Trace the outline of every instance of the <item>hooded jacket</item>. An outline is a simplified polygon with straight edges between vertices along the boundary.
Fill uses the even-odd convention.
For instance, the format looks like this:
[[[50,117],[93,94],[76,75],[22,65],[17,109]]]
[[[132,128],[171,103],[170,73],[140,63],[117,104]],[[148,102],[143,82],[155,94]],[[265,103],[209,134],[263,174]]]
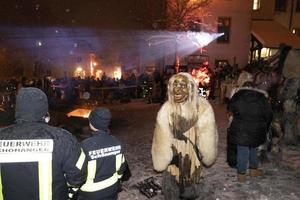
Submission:
[[[79,187],[85,182],[86,176],[86,161],[85,156],[74,136],[67,131],[63,129],[50,126],[46,123],[44,117],[48,111],[48,104],[46,95],[40,90],[36,88],[21,88],[17,96],[15,118],[16,116],[16,123],[0,130],[0,149],[1,181],[2,191],[0,194],[0,199],[21,200],[33,200],[37,199],[44,200],[64,200],[68,199],[68,185],[74,187]]]
[[[228,138],[230,142],[234,144],[246,146],[257,147],[265,142],[266,134],[269,128],[272,118],[272,110],[267,98],[265,92],[261,90],[247,87],[239,89],[233,96],[229,102],[228,106],[228,110],[233,114],[233,119],[229,128],[229,134]]]

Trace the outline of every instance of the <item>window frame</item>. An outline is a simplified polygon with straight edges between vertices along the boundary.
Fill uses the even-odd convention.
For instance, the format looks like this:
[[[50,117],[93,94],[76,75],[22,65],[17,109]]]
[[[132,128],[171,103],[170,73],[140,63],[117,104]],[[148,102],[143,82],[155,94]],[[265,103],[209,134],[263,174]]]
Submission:
[[[223,30],[227,28],[228,30],[224,33],[225,34],[221,36],[216,40],[218,44],[228,44],[230,43],[231,33],[232,18],[227,16],[225,17],[225,16],[218,17],[218,22],[217,29],[218,33],[224,32],[222,30],[223,28]],[[220,23],[225,24],[226,24],[226,21],[230,23],[229,24],[228,26],[222,25],[224,26],[220,26]],[[227,34],[227,36],[224,40],[224,38]]]
[[[295,11],[296,13],[300,13],[300,0],[297,0],[296,2]]]
[[[294,27],[292,30],[293,34],[297,35],[296,36],[300,37],[300,28]]]
[[[227,59],[215,59],[215,66],[216,68],[220,67],[224,67],[230,65],[229,62],[229,60]]]

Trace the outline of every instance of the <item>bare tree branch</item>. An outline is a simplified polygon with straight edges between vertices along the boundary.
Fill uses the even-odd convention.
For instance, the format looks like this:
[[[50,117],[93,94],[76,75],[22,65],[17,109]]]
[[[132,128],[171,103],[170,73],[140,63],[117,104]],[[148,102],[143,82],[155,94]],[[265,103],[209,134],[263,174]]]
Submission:
[[[168,12],[167,17],[167,26],[169,29],[180,30],[186,30],[188,27],[188,23],[192,21],[196,21],[202,16],[200,16],[201,10],[205,9],[212,1],[213,0],[168,0],[167,3]]]

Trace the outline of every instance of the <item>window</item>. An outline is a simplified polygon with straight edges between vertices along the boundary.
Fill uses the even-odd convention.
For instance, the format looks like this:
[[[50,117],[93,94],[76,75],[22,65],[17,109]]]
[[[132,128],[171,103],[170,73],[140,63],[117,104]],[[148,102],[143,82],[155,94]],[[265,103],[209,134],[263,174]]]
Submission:
[[[253,0],[253,8],[251,9],[255,10],[259,10],[260,8],[260,0]]]
[[[224,59],[225,60],[221,60],[217,59],[215,61],[215,67],[218,68],[223,68],[227,66],[230,66],[229,61]]]
[[[188,25],[189,26],[189,30],[195,32],[200,32],[201,30],[201,20],[196,20],[194,21],[190,21]]]
[[[300,12],[300,0],[297,0],[296,5],[296,12]]]
[[[293,28],[292,33],[300,37],[300,28]]]
[[[275,11],[286,11],[287,9],[287,0],[276,0],[275,5]]]
[[[219,17],[218,20],[218,33],[224,33],[224,35],[223,35],[217,39],[217,42],[220,43],[229,43],[230,41],[230,32],[231,22],[231,18],[227,17]]]

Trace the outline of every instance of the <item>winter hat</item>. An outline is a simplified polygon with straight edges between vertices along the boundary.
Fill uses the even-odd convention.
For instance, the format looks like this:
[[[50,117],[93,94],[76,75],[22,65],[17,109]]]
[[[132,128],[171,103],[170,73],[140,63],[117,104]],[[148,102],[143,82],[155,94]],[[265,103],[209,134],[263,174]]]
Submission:
[[[107,130],[108,126],[110,125],[111,117],[112,117],[110,111],[108,109],[104,108],[97,108],[93,110],[92,110],[90,114],[89,115],[89,121],[91,125],[95,128],[99,130]]]
[[[48,100],[46,94],[41,90],[37,88],[33,87],[29,87],[25,88],[21,88],[18,92],[16,100],[16,104],[15,117],[17,120],[34,121],[41,121],[43,118],[48,112]]]

